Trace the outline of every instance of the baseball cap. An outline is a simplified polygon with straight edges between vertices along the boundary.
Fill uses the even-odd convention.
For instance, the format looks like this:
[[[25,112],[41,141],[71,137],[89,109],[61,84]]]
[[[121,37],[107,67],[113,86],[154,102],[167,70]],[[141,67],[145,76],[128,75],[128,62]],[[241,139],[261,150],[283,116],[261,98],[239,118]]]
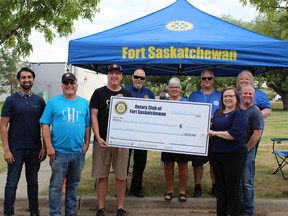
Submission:
[[[120,65],[116,64],[113,64],[108,66],[108,71],[107,69],[108,72],[114,70],[115,69],[121,72],[122,72],[122,67]]]
[[[77,81],[77,80],[74,74],[72,73],[66,73],[62,75],[62,83],[63,83],[67,80],[72,80]]]

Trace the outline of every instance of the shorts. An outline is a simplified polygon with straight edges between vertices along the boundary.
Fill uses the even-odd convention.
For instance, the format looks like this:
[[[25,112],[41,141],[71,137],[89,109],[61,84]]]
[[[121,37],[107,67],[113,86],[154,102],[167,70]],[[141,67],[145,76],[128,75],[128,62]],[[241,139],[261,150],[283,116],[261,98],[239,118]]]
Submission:
[[[190,158],[192,162],[192,167],[200,167],[204,165],[204,164],[208,162],[208,156],[207,156],[191,155]]]
[[[98,143],[95,140],[93,144],[92,166],[92,177],[97,178],[104,178],[109,176],[110,171],[111,163],[113,168],[115,177],[120,180],[126,180],[127,176],[127,167],[129,155],[129,149],[112,147],[104,148],[100,147]]]
[[[165,163],[165,162],[168,163],[178,162],[179,163],[188,163],[191,159],[191,155],[186,154],[170,153],[166,152],[162,152],[161,155],[161,161]]]

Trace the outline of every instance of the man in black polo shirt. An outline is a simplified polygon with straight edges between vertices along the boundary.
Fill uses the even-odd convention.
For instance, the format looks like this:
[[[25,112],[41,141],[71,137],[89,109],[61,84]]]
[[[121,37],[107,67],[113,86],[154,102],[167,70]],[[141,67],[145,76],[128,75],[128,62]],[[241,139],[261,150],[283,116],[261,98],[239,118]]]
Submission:
[[[17,77],[20,87],[20,89],[14,94],[6,98],[6,99],[2,108],[0,127],[1,136],[4,152],[4,159],[8,165],[8,170],[5,190],[4,213],[5,216],[12,216],[14,213],[14,205],[16,197],[16,190],[21,174],[23,164],[25,164],[25,170],[27,185],[27,191],[28,195],[30,216],[39,216],[38,191],[38,172],[40,167],[40,163],[46,158],[46,152],[42,145],[39,120],[44,110],[46,104],[43,98],[33,93],[31,89],[34,83],[35,73],[29,68],[23,68],[17,73]]]

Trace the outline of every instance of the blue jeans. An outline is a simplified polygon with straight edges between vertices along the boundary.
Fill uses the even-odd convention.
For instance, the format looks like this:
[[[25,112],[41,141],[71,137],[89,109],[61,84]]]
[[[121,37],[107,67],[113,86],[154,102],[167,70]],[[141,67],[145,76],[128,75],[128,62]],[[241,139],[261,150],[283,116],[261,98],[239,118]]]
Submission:
[[[23,164],[25,164],[25,173],[27,184],[27,191],[29,203],[29,211],[34,210],[38,210],[39,205],[38,202],[38,172],[40,167],[39,154],[39,150],[31,149],[33,150],[15,149],[10,149],[11,152],[14,158],[14,163],[8,165],[8,170],[6,183],[5,190],[4,214],[13,213],[14,215],[14,202],[15,204],[17,186],[21,175]]]
[[[252,148],[248,153],[245,165],[241,182],[241,192],[242,196],[241,201],[241,211],[244,212],[251,214],[254,214],[254,185],[255,165],[255,158],[256,148]]]
[[[77,200],[78,186],[81,177],[81,173],[85,163],[85,154],[81,152],[78,153],[64,154],[56,152],[56,160],[50,160],[50,164],[52,172],[50,180],[49,191],[49,210],[51,216],[61,216],[61,210],[62,198],[61,200],[62,192],[62,185],[65,178],[66,178],[66,183],[65,206],[65,215],[69,216],[77,212]]]

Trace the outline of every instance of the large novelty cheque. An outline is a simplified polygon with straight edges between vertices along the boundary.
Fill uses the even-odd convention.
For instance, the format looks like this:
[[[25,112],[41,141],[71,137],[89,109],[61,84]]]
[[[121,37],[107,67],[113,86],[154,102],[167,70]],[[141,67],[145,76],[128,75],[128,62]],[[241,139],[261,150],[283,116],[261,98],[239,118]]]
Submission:
[[[175,101],[119,97],[111,97],[108,127],[107,134],[107,142],[109,146],[126,148],[151,150],[177,153],[190,154],[206,156],[208,153],[208,145],[209,139],[207,134],[210,126],[211,105],[206,103],[199,103]]]

